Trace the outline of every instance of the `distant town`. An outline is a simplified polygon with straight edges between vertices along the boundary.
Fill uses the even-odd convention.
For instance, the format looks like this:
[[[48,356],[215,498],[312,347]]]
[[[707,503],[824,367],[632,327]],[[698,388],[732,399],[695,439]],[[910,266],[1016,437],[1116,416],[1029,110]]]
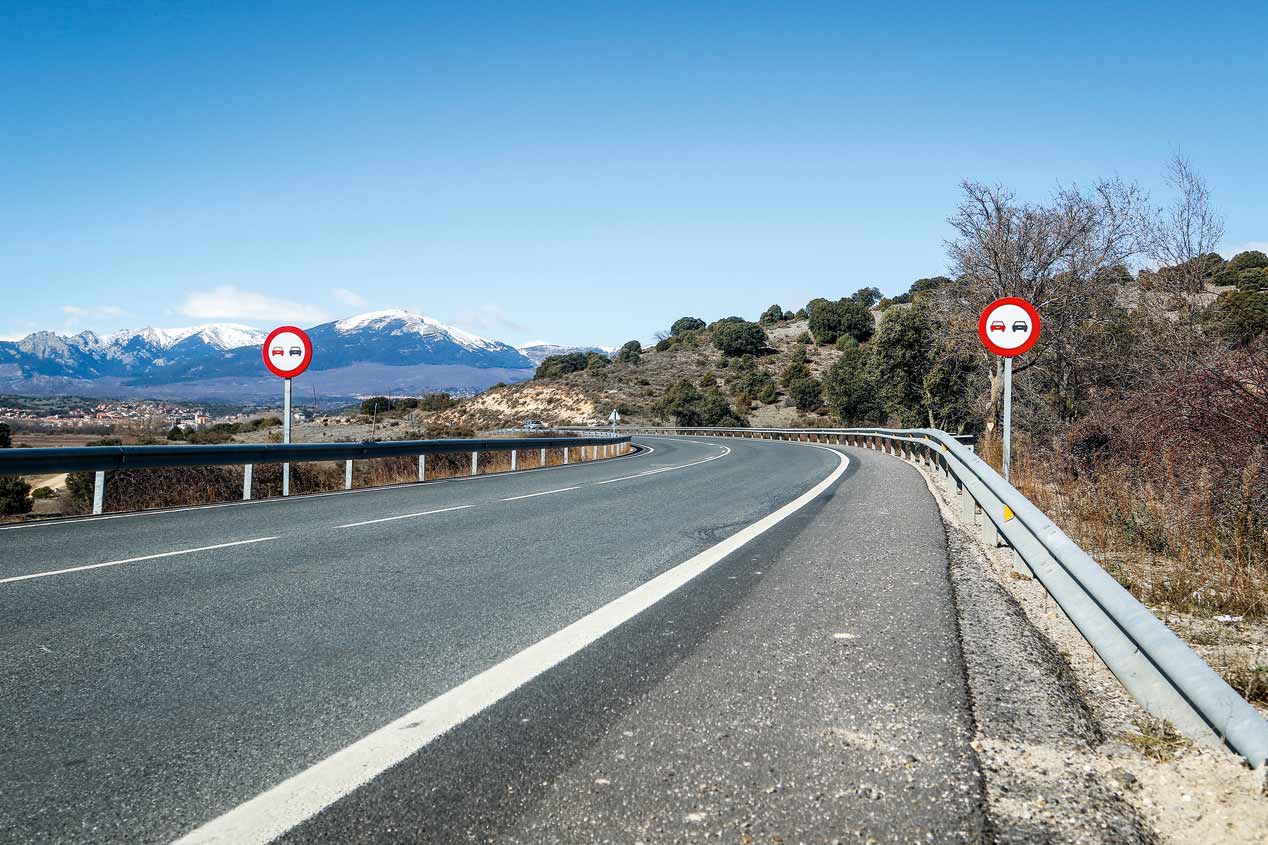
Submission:
[[[82,431],[88,433],[98,433],[116,426],[142,427],[156,429],[174,426],[193,431],[218,423],[235,423],[247,421],[262,414],[267,408],[196,405],[149,400],[93,400],[64,397],[37,400],[6,396],[0,398],[0,422],[8,423],[14,430],[37,431]],[[308,408],[294,411],[295,420],[301,421],[314,416]]]

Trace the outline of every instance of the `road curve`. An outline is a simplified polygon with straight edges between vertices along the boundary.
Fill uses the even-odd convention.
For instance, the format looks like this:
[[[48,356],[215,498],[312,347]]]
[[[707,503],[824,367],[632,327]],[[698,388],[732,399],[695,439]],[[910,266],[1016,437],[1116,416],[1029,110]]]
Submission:
[[[0,755],[4,760],[0,834],[15,841],[167,841],[189,832],[687,560],[802,495],[841,464],[832,450],[781,443],[648,438],[653,452],[603,463],[326,496],[0,530]],[[697,624],[716,624],[720,617],[707,613]]]

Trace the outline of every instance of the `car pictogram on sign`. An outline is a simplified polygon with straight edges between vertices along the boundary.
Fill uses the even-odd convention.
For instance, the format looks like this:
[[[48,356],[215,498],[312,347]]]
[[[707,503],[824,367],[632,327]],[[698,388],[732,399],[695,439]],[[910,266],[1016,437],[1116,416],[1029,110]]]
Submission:
[[[1015,321],[1012,325],[1012,331],[1019,331],[1023,332],[1027,331],[1029,327],[1027,323],[1023,321]]]
[[[303,355],[303,349],[298,346],[292,346],[289,350],[289,354],[292,356],[298,356]]]
[[[282,347],[273,347],[271,354],[274,356],[280,356],[284,355],[284,351],[283,351]]]
[[[990,331],[1006,331],[1007,328],[1004,322],[1000,321],[995,321],[990,324]]]

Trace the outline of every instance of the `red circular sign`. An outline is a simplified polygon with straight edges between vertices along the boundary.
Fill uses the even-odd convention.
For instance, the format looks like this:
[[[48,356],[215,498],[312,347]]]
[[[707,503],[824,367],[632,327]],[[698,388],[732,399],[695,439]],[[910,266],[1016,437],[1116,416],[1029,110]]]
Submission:
[[[1032,348],[1039,338],[1041,323],[1039,314],[1032,304],[1018,297],[1004,297],[993,302],[984,309],[979,317],[978,328],[979,337],[986,348],[994,354],[1006,357],[1019,356]]]
[[[313,351],[311,340],[303,330],[292,326],[281,326],[270,332],[263,346],[262,354],[265,365],[275,375],[282,378],[292,378],[304,372],[311,362]]]

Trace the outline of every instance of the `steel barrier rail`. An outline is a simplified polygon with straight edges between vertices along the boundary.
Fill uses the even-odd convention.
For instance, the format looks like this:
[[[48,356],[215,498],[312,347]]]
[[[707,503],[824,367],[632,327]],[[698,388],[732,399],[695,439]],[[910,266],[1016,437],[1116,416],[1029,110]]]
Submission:
[[[483,452],[512,452],[512,470],[517,469],[518,451],[539,450],[544,464],[546,449],[565,449],[565,464],[572,448],[604,447],[629,442],[630,437],[613,433],[609,430],[582,436],[419,440],[399,441],[301,444],[241,444],[16,448],[0,450],[0,475],[28,475],[58,472],[95,472],[93,514],[102,513],[106,472],[115,470],[224,465],[244,465],[244,499],[251,499],[252,467],[256,464],[275,464],[345,461],[345,490],[352,487],[351,461],[416,455],[419,459],[419,482],[424,480],[426,455],[471,452],[473,476],[478,472],[478,455]]]
[[[935,479],[959,499],[966,522],[973,523],[980,508],[987,542],[1001,539],[1014,550],[1016,563],[1039,581],[1123,685],[1148,712],[1171,721],[1184,734],[1201,742],[1225,744],[1258,769],[1268,758],[1268,721],[1180,639],[1023,495],[955,436],[936,429],[822,428],[802,429],[675,427],[619,427],[621,433],[705,435],[815,441],[874,448],[927,467]]]

